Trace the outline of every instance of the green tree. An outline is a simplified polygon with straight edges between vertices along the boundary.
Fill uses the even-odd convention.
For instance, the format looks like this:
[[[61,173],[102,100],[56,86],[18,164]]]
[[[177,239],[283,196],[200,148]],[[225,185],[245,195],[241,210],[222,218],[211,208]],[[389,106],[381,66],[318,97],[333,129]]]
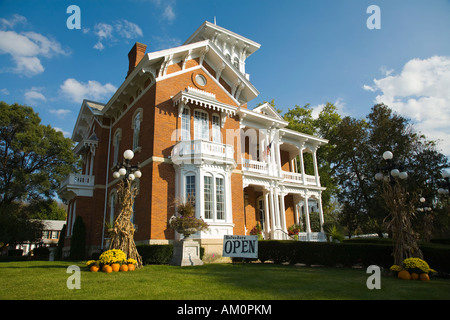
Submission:
[[[382,158],[383,151],[392,151],[396,162],[403,165],[409,176],[406,184],[403,184],[408,203],[417,201],[420,195],[429,195],[429,200],[436,199],[436,193],[431,189],[436,188],[435,183],[442,168],[448,165],[448,159],[436,150],[436,144],[415,132],[410,120],[395,113],[388,106],[379,104],[373,107],[370,114],[364,119],[359,120],[349,117],[344,118],[337,128],[335,140],[336,147],[334,150],[332,166],[340,188],[338,199],[343,206],[341,219],[348,223],[347,228],[353,231],[359,228],[364,232],[376,232],[380,234],[386,231],[384,221],[389,212],[389,209],[382,198],[382,184],[374,180],[374,176],[384,164]],[[358,225],[355,229],[355,221]]]
[[[75,220],[73,228],[73,232],[71,240],[70,255],[70,259],[75,260],[80,260],[85,259],[86,251],[86,230],[85,225],[81,216],[77,216]]]
[[[26,239],[14,230],[21,230],[25,233],[29,218],[21,203],[36,203],[44,200],[49,201],[54,197],[61,180],[76,169],[76,160],[72,151],[73,144],[70,139],[64,138],[63,134],[50,127],[40,124],[41,120],[31,107],[14,104],[10,105],[4,102],[0,102],[0,217],[5,224],[2,224],[3,231],[0,236],[0,240],[4,245],[32,239]]]
[[[317,153],[318,166],[321,179],[321,183],[326,189],[322,194],[322,202],[325,213],[329,213],[332,208],[332,198],[338,193],[338,187],[335,179],[332,174],[331,163],[331,159],[332,151],[335,147],[333,140],[336,134],[337,125],[341,122],[341,116],[337,113],[337,109],[332,103],[326,103],[316,119],[313,116],[313,110],[309,103],[301,107],[297,105],[292,109],[289,109],[283,116],[284,120],[288,122],[289,129],[312,135],[329,140],[328,144],[320,147]],[[304,159],[305,172],[313,174],[313,166],[312,159],[309,155],[305,154]]]

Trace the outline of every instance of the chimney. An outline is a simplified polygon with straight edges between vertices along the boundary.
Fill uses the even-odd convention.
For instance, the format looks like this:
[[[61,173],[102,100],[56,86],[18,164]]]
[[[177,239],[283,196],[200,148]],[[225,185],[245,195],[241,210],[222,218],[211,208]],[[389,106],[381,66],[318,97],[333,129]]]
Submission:
[[[144,57],[147,46],[144,44],[136,42],[135,44],[128,54],[129,64],[129,69],[127,74],[127,78],[128,76],[134,69],[139,63],[143,57]]]

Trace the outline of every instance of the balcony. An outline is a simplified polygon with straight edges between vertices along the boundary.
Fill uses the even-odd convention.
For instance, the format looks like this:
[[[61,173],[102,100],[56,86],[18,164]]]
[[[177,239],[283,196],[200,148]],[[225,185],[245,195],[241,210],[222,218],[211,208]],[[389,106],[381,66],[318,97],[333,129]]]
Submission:
[[[64,199],[69,200],[76,196],[80,196],[91,197],[93,196],[93,191],[94,187],[95,177],[91,175],[74,174],[70,174],[61,184],[57,194]]]
[[[204,140],[190,140],[186,141],[179,141],[173,148],[171,154],[172,162],[177,165],[184,164],[200,164],[205,163],[226,164],[236,167],[236,163],[234,159],[234,150],[233,146]]]
[[[274,166],[270,167],[268,163],[264,162],[246,159],[242,158],[242,170],[244,173],[253,173],[272,176],[278,178],[281,176],[284,182],[291,183],[296,183],[304,185],[316,186],[320,186],[320,178],[312,175],[303,175],[299,173],[289,172],[281,170],[281,174],[278,176],[278,169]]]

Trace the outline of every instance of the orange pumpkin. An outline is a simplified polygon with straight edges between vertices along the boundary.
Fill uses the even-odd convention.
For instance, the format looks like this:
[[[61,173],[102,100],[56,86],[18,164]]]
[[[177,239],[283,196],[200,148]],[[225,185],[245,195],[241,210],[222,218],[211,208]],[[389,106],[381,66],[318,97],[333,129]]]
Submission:
[[[93,272],[97,272],[99,269],[99,267],[95,265],[94,265],[90,267],[90,271]]]
[[[420,280],[425,281],[429,281],[430,279],[429,275],[427,273],[424,273],[420,274]]]
[[[120,271],[123,272],[127,272],[128,270],[128,265],[124,264],[120,266]]]
[[[134,271],[135,269],[135,265],[133,264],[128,264],[128,271]]]
[[[419,278],[419,274],[415,273],[411,273],[411,280],[418,280]]]
[[[398,274],[398,278],[402,279],[403,280],[410,280],[411,278],[411,277],[410,273],[406,270],[401,270]]]
[[[115,263],[111,265],[112,269],[114,272],[118,272],[120,269],[120,265],[117,263]]]
[[[107,265],[106,264],[102,270],[107,273],[112,273],[113,270],[111,266]]]
[[[105,269],[106,271],[106,267],[110,266],[108,265],[103,265],[102,267],[102,271],[105,272],[106,272]]]

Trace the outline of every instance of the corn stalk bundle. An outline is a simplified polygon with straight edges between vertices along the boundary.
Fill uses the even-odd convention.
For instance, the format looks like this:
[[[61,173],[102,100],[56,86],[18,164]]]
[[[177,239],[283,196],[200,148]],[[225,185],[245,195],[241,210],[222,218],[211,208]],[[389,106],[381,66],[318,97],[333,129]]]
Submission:
[[[404,259],[414,257],[423,259],[423,255],[418,245],[418,234],[412,229],[411,219],[413,219],[415,207],[413,203],[407,199],[406,195],[398,184],[391,186],[389,183],[385,182],[383,188],[382,196],[390,213],[385,219],[385,222],[388,230],[392,235],[394,246],[393,254],[394,260],[394,264],[401,265]]]
[[[135,229],[131,219],[133,212],[133,206],[135,197],[137,194],[137,188],[132,188],[131,183],[124,183],[123,181],[119,183],[117,195],[118,195],[118,199],[119,213],[115,219],[111,232],[111,240],[109,249],[121,249],[127,256],[127,258],[135,259],[137,261],[136,268],[142,267],[142,259],[137,250],[134,240],[134,235]]]

